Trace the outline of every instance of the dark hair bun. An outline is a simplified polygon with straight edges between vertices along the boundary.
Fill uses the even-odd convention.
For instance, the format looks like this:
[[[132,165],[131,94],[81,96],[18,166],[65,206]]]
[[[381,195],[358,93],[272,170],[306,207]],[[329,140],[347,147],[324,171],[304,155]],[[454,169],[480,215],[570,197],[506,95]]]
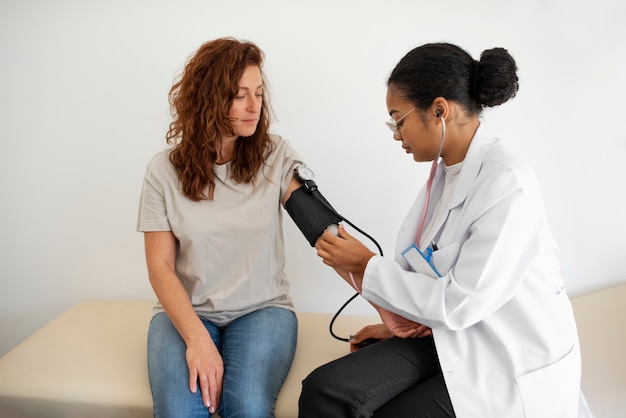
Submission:
[[[504,103],[515,96],[519,88],[516,63],[513,58],[505,48],[493,48],[482,53],[479,62],[475,63],[474,76],[475,96],[482,106],[491,107]]]

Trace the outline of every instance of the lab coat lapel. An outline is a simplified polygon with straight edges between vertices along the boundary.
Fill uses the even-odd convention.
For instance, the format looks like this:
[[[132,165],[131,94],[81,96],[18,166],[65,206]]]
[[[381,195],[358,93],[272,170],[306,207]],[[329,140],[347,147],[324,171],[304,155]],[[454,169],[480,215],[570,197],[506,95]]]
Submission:
[[[497,139],[481,136],[481,126],[479,126],[469,148],[454,192],[448,207],[448,212],[462,203],[466,198],[480,171],[483,156]],[[400,228],[396,244],[396,261],[406,268],[405,259],[399,254],[414,242],[422,213],[426,194],[426,186],[424,185],[408,213]],[[432,185],[429,208],[425,222],[429,222],[436,203],[441,196],[443,190],[445,175],[444,163],[440,160]],[[445,223],[446,217],[433,229],[438,232]],[[440,235],[436,232],[435,236]]]
[[[462,204],[465,200],[480,171],[484,155],[496,140],[492,138],[481,136],[480,125],[477,131],[469,146],[456,186],[447,208],[448,215],[455,208]],[[432,217],[432,211],[436,205],[437,200],[441,197],[445,181],[445,172],[444,163],[440,162],[431,193],[431,198],[427,220]],[[435,238],[440,236],[440,231],[448,218],[448,216],[439,219],[438,224],[434,225],[433,231],[438,231],[434,234]]]
[[[480,125],[471,142],[467,153],[452,197],[450,201],[448,210],[451,210],[461,204],[466,198],[480,171],[484,155],[498,139],[481,136],[481,129]]]

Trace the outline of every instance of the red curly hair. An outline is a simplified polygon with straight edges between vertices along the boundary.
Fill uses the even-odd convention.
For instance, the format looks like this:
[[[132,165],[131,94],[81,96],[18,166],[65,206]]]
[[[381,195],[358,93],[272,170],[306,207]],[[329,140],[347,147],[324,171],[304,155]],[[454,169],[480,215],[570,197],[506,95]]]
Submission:
[[[256,45],[250,42],[241,42],[232,38],[222,38],[204,43],[188,61],[180,78],[170,89],[169,100],[173,120],[170,124],[166,139],[168,143],[174,145],[169,157],[176,170],[185,195],[194,201],[212,200],[215,187],[215,176],[213,168],[220,153],[221,138],[234,135],[229,113],[233,100],[239,89],[239,82],[247,66],[256,66],[262,69],[264,54]],[[238,183],[249,183],[254,181],[257,173],[272,149],[272,142],[269,135],[270,109],[265,87],[260,116],[255,133],[244,141],[237,139],[235,147],[234,156],[231,162],[231,177]],[[267,82],[262,72],[264,87]]]

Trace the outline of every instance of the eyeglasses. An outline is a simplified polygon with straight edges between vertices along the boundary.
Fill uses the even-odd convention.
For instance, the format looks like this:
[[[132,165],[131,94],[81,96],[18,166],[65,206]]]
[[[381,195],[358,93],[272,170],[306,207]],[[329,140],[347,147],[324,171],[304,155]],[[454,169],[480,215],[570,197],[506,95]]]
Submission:
[[[399,128],[398,124],[408,115],[412,112],[418,108],[414,107],[402,116],[399,119],[395,120],[391,117],[390,120],[386,122],[385,123],[394,134],[400,137],[402,136],[399,130]]]

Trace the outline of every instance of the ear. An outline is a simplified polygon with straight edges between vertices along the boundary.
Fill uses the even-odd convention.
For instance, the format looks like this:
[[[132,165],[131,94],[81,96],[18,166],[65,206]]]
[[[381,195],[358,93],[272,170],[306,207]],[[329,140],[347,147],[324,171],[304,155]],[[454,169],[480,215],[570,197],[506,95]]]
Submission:
[[[450,110],[448,101],[442,97],[438,97],[433,100],[431,107],[434,116],[438,118],[442,117],[445,119],[449,113]]]

